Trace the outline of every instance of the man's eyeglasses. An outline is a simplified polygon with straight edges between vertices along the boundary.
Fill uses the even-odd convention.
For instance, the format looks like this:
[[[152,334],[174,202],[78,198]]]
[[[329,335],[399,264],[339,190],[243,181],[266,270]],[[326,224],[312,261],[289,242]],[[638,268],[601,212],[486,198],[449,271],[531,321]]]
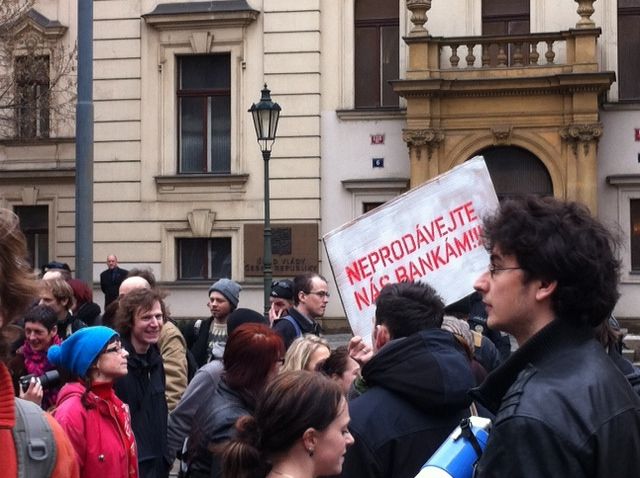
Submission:
[[[276,362],[277,363],[281,365],[284,365],[285,361],[285,359],[283,358],[279,358],[281,359],[277,359]]]
[[[317,296],[321,298],[328,298],[330,297],[330,293],[326,291],[311,291],[305,294],[312,294]]]
[[[495,274],[499,272],[510,270],[523,270],[523,268],[521,267],[498,267],[493,264],[490,264],[488,268],[491,278],[494,278]]]

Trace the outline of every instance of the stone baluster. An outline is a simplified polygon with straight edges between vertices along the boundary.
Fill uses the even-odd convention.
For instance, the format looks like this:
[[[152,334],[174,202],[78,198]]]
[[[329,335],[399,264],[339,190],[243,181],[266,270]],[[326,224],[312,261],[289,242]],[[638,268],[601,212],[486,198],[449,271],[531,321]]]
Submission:
[[[470,43],[466,45],[467,47],[467,54],[465,58],[467,66],[467,68],[473,68],[475,63],[476,58],[473,52],[474,44]]]
[[[452,53],[450,59],[450,63],[452,68],[458,68],[458,66],[460,59],[458,55],[457,54],[457,50],[459,45],[456,44],[452,44],[451,47]]]
[[[482,68],[486,68],[490,66],[490,44],[487,44],[483,43],[482,46]]]
[[[522,42],[516,42],[512,45],[514,45],[513,62],[513,66],[523,66],[523,62],[524,56],[522,52]]]
[[[551,41],[546,41],[547,46],[547,50],[545,54],[545,57],[547,61],[547,64],[553,64],[554,62],[555,57],[555,53],[553,50],[553,40],[549,40]]]
[[[497,66],[500,67],[506,67],[507,65],[507,61],[506,46],[507,46],[504,42],[500,42],[498,45]]]

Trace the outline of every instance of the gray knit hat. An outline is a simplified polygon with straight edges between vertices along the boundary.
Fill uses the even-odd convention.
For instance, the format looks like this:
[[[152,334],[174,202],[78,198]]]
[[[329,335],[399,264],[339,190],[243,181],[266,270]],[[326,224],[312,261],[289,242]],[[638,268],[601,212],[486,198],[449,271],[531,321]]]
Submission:
[[[239,294],[241,290],[241,286],[234,281],[227,278],[222,278],[210,286],[208,293],[210,295],[212,291],[216,291],[222,294],[231,304],[233,309],[237,307],[239,300]]]

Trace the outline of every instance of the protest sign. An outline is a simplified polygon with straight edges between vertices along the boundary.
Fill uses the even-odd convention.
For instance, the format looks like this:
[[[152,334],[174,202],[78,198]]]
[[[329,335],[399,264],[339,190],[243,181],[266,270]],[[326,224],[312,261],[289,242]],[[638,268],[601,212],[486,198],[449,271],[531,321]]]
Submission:
[[[384,284],[405,281],[423,281],[434,287],[448,305],[471,293],[474,280],[488,268],[489,257],[481,242],[481,219],[496,210],[498,202],[484,159],[476,157],[432,180],[409,191],[376,209],[326,234],[323,240],[345,311],[353,332],[369,341],[372,328],[376,299]]]

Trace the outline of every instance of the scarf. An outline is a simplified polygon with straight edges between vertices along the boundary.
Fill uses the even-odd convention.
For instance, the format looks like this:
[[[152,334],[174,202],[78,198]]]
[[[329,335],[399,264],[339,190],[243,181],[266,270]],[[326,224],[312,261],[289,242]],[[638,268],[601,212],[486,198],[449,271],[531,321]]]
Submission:
[[[41,351],[34,351],[26,340],[22,348],[22,352],[24,359],[25,368],[28,374],[33,374],[36,378],[47,372],[56,368],[47,360],[47,350]],[[50,387],[43,390],[43,398],[41,407],[46,410],[56,404],[57,396],[60,386]],[[63,342],[57,334],[53,336],[50,346],[55,345],[59,345]]]
[[[131,426],[130,414],[127,405],[122,402],[116,395],[113,389],[113,382],[97,382],[92,384],[91,391],[94,393],[108,405],[110,413],[118,422],[121,438],[127,452],[128,460],[128,478],[138,478],[138,471],[137,452],[134,435]]]

